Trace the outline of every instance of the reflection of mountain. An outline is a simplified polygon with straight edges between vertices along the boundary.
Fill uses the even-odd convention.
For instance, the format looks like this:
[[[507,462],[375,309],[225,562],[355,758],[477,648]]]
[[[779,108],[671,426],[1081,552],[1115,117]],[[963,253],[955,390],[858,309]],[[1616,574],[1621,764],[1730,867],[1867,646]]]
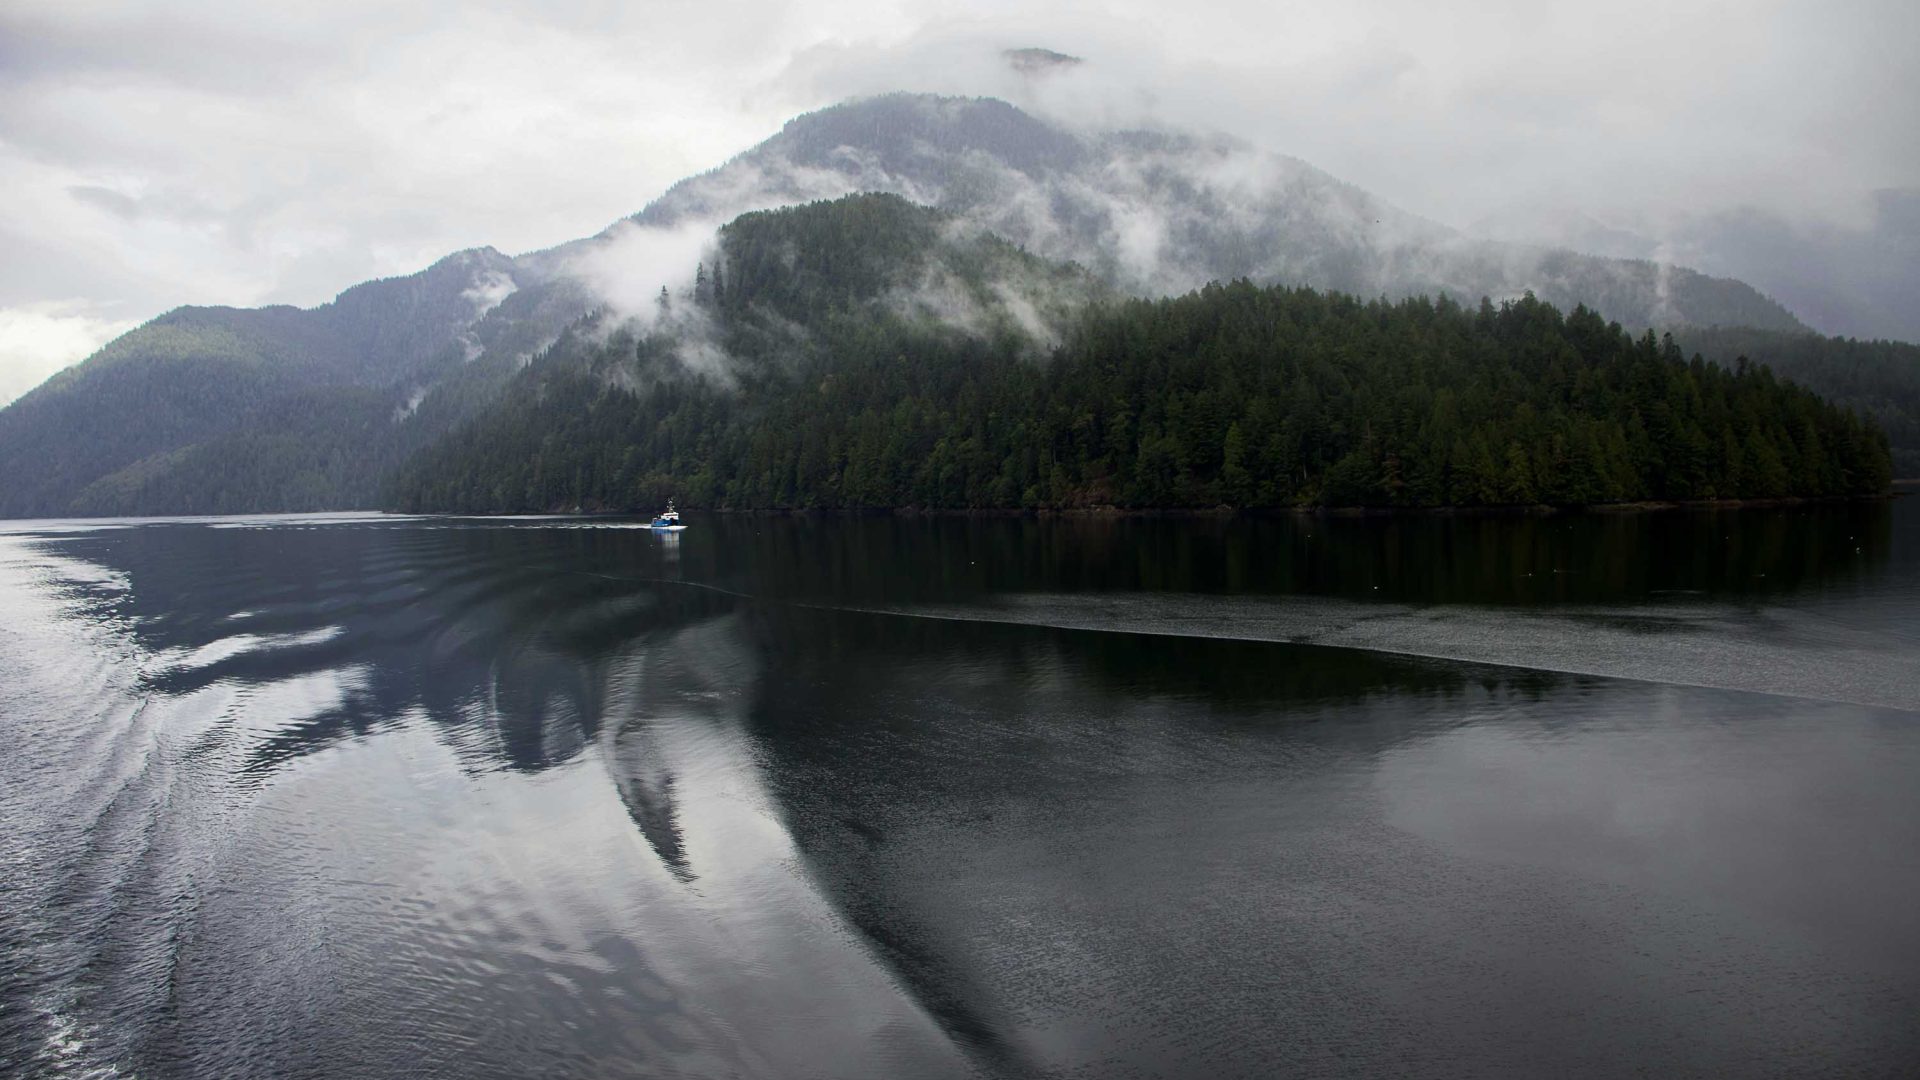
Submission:
[[[181,697],[212,686],[260,687],[349,672],[339,703],[275,730],[258,732],[247,771],[263,775],[340,740],[373,733],[409,715],[424,714],[475,767],[539,770],[571,760],[595,738],[607,713],[607,671],[640,644],[726,613],[734,601],[714,591],[661,585],[646,534],[506,528],[435,528],[371,525],[256,530],[158,526],[98,535],[85,554],[126,573],[136,583],[118,607],[143,645],[160,659],[143,678],[153,692]]]
[[[609,763],[622,799],[639,830],[670,872],[682,882],[692,882],[698,877],[690,865],[673,801],[675,776],[659,759],[659,750],[644,738],[644,724],[617,733]]]
[[[950,1042],[874,965],[813,893],[767,800],[739,716],[755,669],[725,593],[660,580],[659,548],[645,532],[545,524],[380,523],[323,526],[291,521],[264,527],[151,526],[56,537],[5,538],[9,612],[59,611],[34,625],[50,638],[83,637],[81,649],[4,633],[10,656],[47,652],[84,661],[62,710],[36,692],[6,696],[7,715],[51,734],[25,762],[35,811],[15,816],[29,843],[70,838],[78,869],[35,868],[70,896],[11,890],[36,908],[0,910],[0,938],[44,914],[62,986],[76,980],[85,990],[52,1000],[89,1032],[86,1060],[219,1074],[267,1061],[297,1074],[321,1059],[367,1076],[446,1071],[505,1075],[661,1072],[677,1075],[966,1075]],[[265,1039],[228,1005],[243,991],[284,1015],[296,1000],[324,1017]],[[2,978],[6,1015],[29,1015],[20,985]],[[78,824],[40,822],[77,791]],[[106,696],[86,677],[119,667]],[[16,594],[45,600],[16,609]]]
[[[1744,918],[1750,899],[1702,901],[1704,850],[1693,815],[1734,820],[1725,833],[1754,839],[1719,855],[1773,889],[1791,878],[1781,846],[1804,858],[1828,844],[1768,838],[1742,815],[1768,811],[1792,834],[1781,788],[1742,778],[1757,767],[1799,774],[1794,753],[1851,760],[1874,724],[1903,716],[1833,709],[1791,735],[1796,750],[1742,757],[1805,712],[1803,702],[1369,656],[1336,650],[976,625],[916,627],[877,617],[808,615],[801,628],[762,623],[769,661],[751,716],[790,829],[815,881],[953,1036],[1007,1075],[1183,1075],[1270,1076],[1280,1061],[1309,1073],[1476,1075],[1497,1060],[1496,1072],[1586,1072],[1597,1062],[1664,1059],[1711,1044],[1743,1056],[1760,1040],[1786,1054],[1801,1033],[1756,1031],[1749,1006],[1785,1019],[1801,1015],[1781,981],[1799,963],[1848,964],[1781,948],[1775,923]],[[1758,974],[1729,1002],[1674,1016],[1674,998],[1644,987],[1697,977],[1702,920],[1725,930],[1709,948]],[[1817,1039],[1881,1047],[1892,1008],[1862,994]],[[1900,950],[1911,948],[1911,917],[1848,902]],[[1871,798],[1894,797],[1897,770],[1875,770]],[[1623,940],[1673,942],[1674,948],[1633,954]],[[1822,794],[1846,799],[1851,783],[1829,774]],[[1678,774],[1664,756],[1676,749],[1699,756]]]
[[[679,771],[663,727],[729,722],[721,709],[751,669],[727,630],[735,599],[710,589],[675,584],[673,562],[647,532],[526,527],[423,528],[375,525],[318,528],[222,529],[156,526],[89,537],[87,554],[128,575],[135,587],[116,601],[139,641],[156,658],[142,678],[149,692],[180,698],[216,688],[240,688],[254,696],[300,687],[311,706],[283,717],[251,715],[250,723],[279,719],[278,725],[252,730],[238,771],[255,783],[341,741],[372,736],[421,714],[473,768],[537,771],[570,763],[594,745],[636,827],[672,874],[686,882],[694,879],[676,804]],[[231,734],[217,728],[206,735],[208,748]]]
[[[606,671],[607,711],[601,737],[602,760],[636,826],[670,872],[682,882],[693,882],[698,876],[690,860],[675,792],[681,781],[674,758],[676,741],[703,726],[724,727],[736,721],[727,711],[751,677],[752,662],[742,654],[732,618],[721,618],[650,636],[644,645],[629,650]]]
[[[1810,507],[1793,512],[1502,518],[1284,518],[1271,521],[932,520],[885,517],[824,522],[718,518],[703,524],[707,539],[666,553],[645,531],[398,522],[257,529],[154,525],[43,542],[129,578],[132,590],[108,595],[152,660],[142,675],[150,692],[179,698],[214,687],[264,687],[336,675],[340,700],[278,728],[252,732],[252,770],[265,774],[341,740],[371,735],[409,715],[424,715],[474,767],[534,771],[572,760],[608,728],[623,760],[645,760],[646,724],[668,717],[718,717],[719,695],[754,679],[741,653],[700,628],[740,608],[737,594],[862,607],[978,601],[996,592],[1049,592],[1320,595],[1412,604],[1601,604],[1686,589],[1716,601],[1777,602],[1859,582],[1885,568],[1892,548],[1887,505]],[[652,764],[631,778],[649,793],[677,783]],[[1156,652],[1128,662],[1152,665]]]
[[[1366,727],[1364,741],[1390,744],[1419,731],[1429,718],[1497,695],[1533,696],[1553,690],[1562,680],[1283,645],[1187,640],[816,612],[773,612],[753,623],[769,667],[756,686],[752,721],[791,834],[819,886],[928,1012],[998,1073],[1048,1076],[1060,1047],[1033,1035],[1053,1010],[1138,1008],[1104,970],[1108,950],[1132,951],[1100,926],[1131,919],[1181,927],[1193,902],[1180,879],[1152,884],[1155,854],[1168,844],[1227,860],[1242,857],[1246,834],[1161,833],[1182,812],[1159,802],[1161,785],[1198,793],[1239,772],[1267,772],[1276,787],[1326,765],[1320,755],[1347,753],[1348,723]],[[1111,872],[1141,893],[1103,914],[1103,881],[1080,879],[1072,867],[1085,853],[1079,822],[1095,816],[1130,836]],[[1132,1036],[1086,1033],[1073,1052],[1096,1061]],[[1025,949],[1071,959],[1071,971],[1019,973]],[[1202,1026],[1237,1020],[1230,1009],[1188,1000]]]
[[[743,760],[802,771],[778,780],[769,812],[786,819],[809,878],[893,974],[978,1059],[1017,1070],[1025,1051],[1007,1035],[1020,1025],[960,963],[966,952],[939,937],[917,903],[888,908],[889,882],[875,879],[866,900],[848,900],[841,856],[859,859],[871,875],[888,874],[896,825],[867,804],[876,778],[908,801],[940,798],[963,778],[964,747],[953,758],[904,760],[898,773],[862,775],[858,786],[797,789],[862,729],[878,740],[914,730],[924,717],[876,707],[870,688],[901,678],[969,679],[980,700],[1011,715],[1028,687],[1086,680],[1095,701],[1117,703],[1164,676],[1230,712],[1269,698],[1259,650],[1176,646],[1156,654],[1117,638],[1118,649],[1018,628],[964,627],[750,604],[703,587],[660,582],[659,548],[646,533],[621,530],[374,522],[368,525],[231,529],[161,525],[52,541],[129,580],[112,614],[151,658],[144,685],[190,709],[195,694],[232,694],[241,703],[193,737],[185,752],[202,759],[230,758],[240,781],[263,785],[343,742],[383,738],[403,726],[429,729],[473,771],[541,772],[597,755],[637,832],[672,877],[720,894],[749,872],[789,882],[790,849],[772,847],[773,866],[746,865],[737,849],[765,826],[715,836],[713,818],[742,797],[713,771]],[[1366,659],[1359,668],[1297,667],[1310,699],[1363,694],[1390,665]],[[333,684],[340,695],[309,694],[305,708],[284,690]],[[1007,784],[1031,782],[1039,759],[1002,775]],[[930,669],[907,661],[922,650],[939,658]],[[712,560],[713,548],[701,544],[682,557]],[[808,568],[775,564],[772,571],[807,576]]]

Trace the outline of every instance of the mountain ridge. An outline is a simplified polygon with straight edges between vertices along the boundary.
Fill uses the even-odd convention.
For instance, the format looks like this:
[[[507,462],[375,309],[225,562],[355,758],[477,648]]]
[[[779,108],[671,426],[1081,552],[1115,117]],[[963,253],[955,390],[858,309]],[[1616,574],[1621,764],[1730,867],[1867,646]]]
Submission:
[[[1462,300],[1514,298],[1529,292],[1565,307],[1585,302],[1629,326],[1746,325],[1775,330],[1806,329],[1789,311],[1745,284],[1647,260],[1596,258],[1546,246],[1485,241],[1404,211],[1297,158],[1217,134],[1122,129],[1085,134],[1059,127],[997,99],[897,93],[858,99],[792,118],[774,135],[712,170],[684,179],[616,226],[668,227],[695,219],[727,220],[750,210],[868,191],[885,191],[954,213],[1051,258],[1083,263],[1140,295],[1166,295],[1237,277],[1309,285],[1370,296],[1450,295]],[[544,266],[610,240],[614,229],[529,255]]]
[[[644,511],[673,496],[689,508],[1037,510],[1109,505],[1158,508],[1349,506],[1581,505],[1648,499],[1827,497],[1884,491],[1889,471],[1885,437],[1851,413],[1743,361],[1726,367],[1687,361],[1672,339],[1634,338],[1583,307],[1563,315],[1535,297],[1470,310],[1445,299],[1389,302],[1241,280],[1155,301],[1124,298],[1071,264],[1051,264],[899,196],[867,194],[744,215],[722,230],[716,266],[683,315],[678,297],[647,332],[587,327],[524,372],[493,406],[401,468],[389,504],[423,512]],[[1045,347],[1014,318],[954,318],[948,297],[964,292],[1006,311],[1050,307]],[[732,363],[719,379],[684,361],[689,336],[714,341]],[[929,302],[900,303],[901,282],[938,283]]]

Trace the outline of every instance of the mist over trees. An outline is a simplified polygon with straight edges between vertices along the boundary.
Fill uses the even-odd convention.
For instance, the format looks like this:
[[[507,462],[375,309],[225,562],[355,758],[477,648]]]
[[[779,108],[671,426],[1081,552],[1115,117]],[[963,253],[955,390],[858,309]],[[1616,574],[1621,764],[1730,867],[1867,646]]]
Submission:
[[[1124,291],[1149,297],[1183,292],[1216,279],[1301,284],[1366,296],[1515,297],[1528,290],[1566,309],[1581,302],[1628,326],[1738,325],[1780,330],[1805,330],[1793,314],[1746,283],[1643,259],[1610,259],[1551,247],[1484,241],[1408,212],[1299,159],[1220,136],[1165,130],[1073,131],[996,99],[892,93],[842,103],[797,117],[770,138],[709,172],[681,181],[630,220],[651,229],[855,193],[886,192],[946,211],[1050,259],[1079,262]],[[585,241],[555,251],[579,251]]]
[[[750,509],[1392,506],[1578,505],[1636,500],[1810,497],[1879,493],[1891,475],[1885,435],[1856,415],[1745,361],[1725,367],[1685,357],[1672,339],[1630,335],[1581,306],[1567,316],[1535,297],[1469,309],[1446,300],[1383,301],[1238,281],[1163,300],[1095,300],[1081,309],[1045,358],[1015,333],[967,333],[885,303],[892,283],[919,278],[941,235],[938,215],[893,198],[865,196],[745,217],[722,233],[721,285],[697,296],[734,363],[725,380],[687,371],[668,335],[564,340],[502,403],[416,461],[390,487],[395,506],[411,510],[649,509],[671,496],[688,505]],[[949,260],[981,295],[993,292],[986,263]]]

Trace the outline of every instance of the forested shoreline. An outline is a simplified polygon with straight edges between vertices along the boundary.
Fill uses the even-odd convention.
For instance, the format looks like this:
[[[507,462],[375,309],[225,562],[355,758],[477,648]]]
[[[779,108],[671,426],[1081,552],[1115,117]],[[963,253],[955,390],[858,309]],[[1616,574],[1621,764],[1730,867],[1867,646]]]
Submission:
[[[674,502],[675,509],[739,518],[861,519],[880,518],[974,519],[1137,520],[1166,519],[1199,521],[1244,518],[1267,520],[1299,516],[1346,518],[1437,517],[1542,517],[1572,514],[1625,515],[1699,511],[1770,510],[1892,500],[1910,495],[1902,487],[1920,485],[1920,481],[1894,480],[1888,490],[1874,494],[1741,499],[1645,500],[1575,505],[1513,504],[1418,506],[1338,506],[1303,504],[1289,506],[1125,507],[1116,505],[958,508],[915,506],[883,507],[832,507],[812,506],[745,509],[731,506],[691,507],[682,500]],[[650,511],[638,507],[554,508],[549,510],[463,511],[382,511],[429,518],[499,518],[558,517],[640,521],[653,518],[660,508],[657,504]]]
[[[925,275],[924,259],[944,243],[937,215],[897,199],[871,196],[745,216],[722,232],[721,286],[696,297],[733,365],[719,377],[688,370],[662,335],[562,342],[502,404],[416,459],[388,488],[392,508],[415,511],[650,510],[671,496],[687,507],[744,510],[1007,510],[1558,506],[1880,495],[1892,478],[1887,439],[1878,427],[1757,365],[1688,359],[1671,338],[1629,335],[1582,306],[1565,315],[1534,297],[1469,309],[1445,299],[1392,302],[1238,281],[1163,300],[1097,299],[1076,309],[1055,346],[1041,353],[1003,328],[967,332],[901,311],[888,284]],[[958,273],[1001,273],[1022,254],[947,261]],[[991,293],[991,279],[964,283]]]

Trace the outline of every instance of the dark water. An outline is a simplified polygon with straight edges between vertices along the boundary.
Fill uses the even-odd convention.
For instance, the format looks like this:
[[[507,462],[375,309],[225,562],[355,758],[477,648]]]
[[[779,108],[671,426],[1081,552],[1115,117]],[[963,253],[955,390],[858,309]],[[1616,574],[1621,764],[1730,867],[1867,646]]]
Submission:
[[[31,1076],[1897,1076],[1920,1064],[1920,499],[1865,507],[1539,519],[1297,519],[1250,522],[701,519],[676,539],[604,521],[293,518],[124,524],[11,523],[0,537],[0,1074]]]

